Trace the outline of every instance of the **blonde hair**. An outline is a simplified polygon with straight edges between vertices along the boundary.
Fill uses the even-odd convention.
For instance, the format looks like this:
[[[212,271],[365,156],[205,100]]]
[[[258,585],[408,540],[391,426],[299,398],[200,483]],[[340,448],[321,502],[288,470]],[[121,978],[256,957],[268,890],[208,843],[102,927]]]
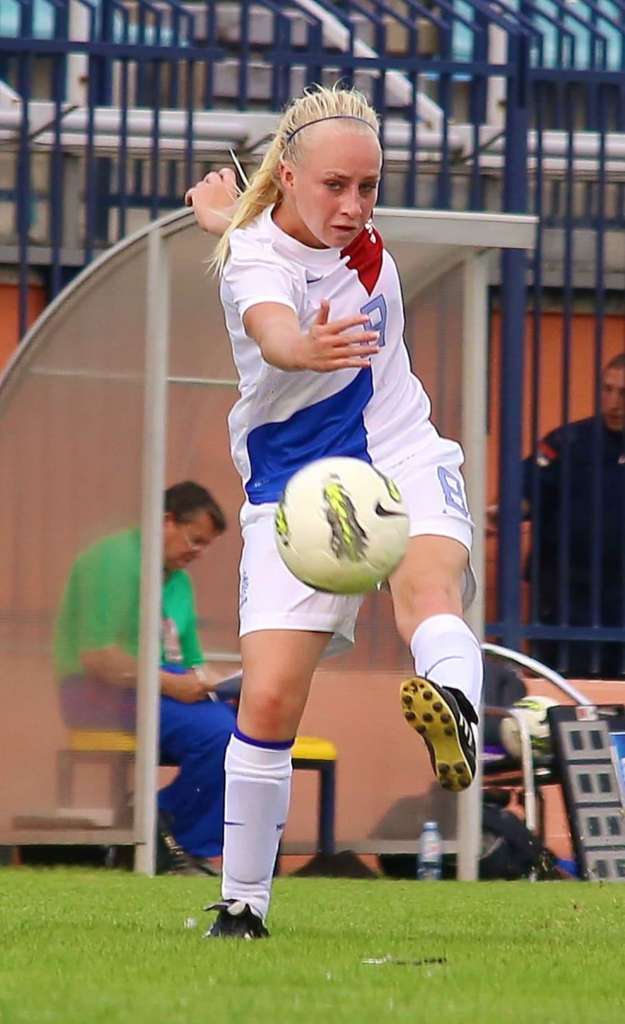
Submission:
[[[379,125],[376,113],[362,93],[355,89],[315,86],[307,90],[287,107],[280,120],[274,137],[260,165],[239,198],[233,217],[215,249],[209,264],[216,273],[221,273],[228,258],[230,249],[230,236],[233,231],[247,225],[265,209],[278,201],[281,195],[278,174],[279,162],[285,158],[296,163],[301,154],[302,137],[303,133],[298,130],[314,122],[337,118],[352,119],[363,122],[379,136]]]

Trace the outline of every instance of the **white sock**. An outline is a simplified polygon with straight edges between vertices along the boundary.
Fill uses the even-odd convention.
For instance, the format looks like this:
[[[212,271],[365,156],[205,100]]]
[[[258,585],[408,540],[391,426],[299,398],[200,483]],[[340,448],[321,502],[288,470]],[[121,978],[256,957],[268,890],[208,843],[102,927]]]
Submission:
[[[451,687],[461,691],[475,708],[479,708],[482,687],[483,671],[482,655],[478,641],[463,619],[453,614],[437,614],[423,621],[416,629],[411,639],[410,648],[413,655],[417,674],[428,678],[445,687]]]
[[[236,899],[245,902],[264,919],[268,912],[272,879],[277,852],[288,812],[292,771],[291,758],[291,745],[278,749],[249,742],[239,734],[231,737],[226,753],[225,762],[226,784],[222,893],[223,899]]]

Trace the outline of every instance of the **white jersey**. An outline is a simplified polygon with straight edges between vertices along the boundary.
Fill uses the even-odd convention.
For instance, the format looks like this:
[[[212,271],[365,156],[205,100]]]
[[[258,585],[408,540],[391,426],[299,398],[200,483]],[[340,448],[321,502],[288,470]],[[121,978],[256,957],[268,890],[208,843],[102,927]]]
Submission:
[[[270,207],[244,228],[235,230],[230,237],[230,255],[222,277],[221,298],[239,377],[240,397],[229,417],[232,457],[243,481],[248,500],[254,505],[278,500],[290,476],[306,463],[326,456],[351,456],[369,461],[385,472],[439,438],[429,420],[430,402],[419,380],[412,374],[404,338],[404,313],[397,267],[371,222],[346,249],[312,249],[283,232],[273,221]],[[369,316],[370,329],[378,331],[380,351],[372,357],[370,367],[321,373],[311,371],[287,372],[265,363],[258,344],[245,333],[242,320],[246,311],[258,303],[281,303],[293,309],[304,332],[311,327],[323,299],[330,303],[329,321],[361,313]]]

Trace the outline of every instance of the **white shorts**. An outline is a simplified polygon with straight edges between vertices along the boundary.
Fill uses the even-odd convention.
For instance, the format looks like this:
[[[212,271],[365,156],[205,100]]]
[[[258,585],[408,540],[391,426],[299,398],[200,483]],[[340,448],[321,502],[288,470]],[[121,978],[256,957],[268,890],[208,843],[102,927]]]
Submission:
[[[317,591],[300,582],[285,566],[276,547],[274,532],[275,502],[256,505],[245,503],[241,513],[243,548],[240,569],[240,636],[260,630],[289,629],[333,633],[333,638],[326,650],[326,656],[337,653],[353,643],[356,619],[364,597],[336,595]],[[437,535],[459,540],[470,553],[473,527],[467,505],[464,483],[460,470],[463,460],[462,449],[454,442],[438,438],[438,444],[390,465],[376,467],[393,479],[399,488],[410,517],[410,536]],[[475,578],[469,563],[465,576],[463,603],[468,608],[476,592]]]

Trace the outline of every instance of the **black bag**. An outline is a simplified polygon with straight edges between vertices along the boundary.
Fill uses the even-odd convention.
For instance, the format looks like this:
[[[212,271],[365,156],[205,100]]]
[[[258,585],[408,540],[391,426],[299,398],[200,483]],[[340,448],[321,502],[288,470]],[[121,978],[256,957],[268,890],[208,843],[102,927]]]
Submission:
[[[482,843],[479,861],[479,878],[486,880],[500,879],[511,880],[526,878],[533,872],[538,879],[556,879],[566,877],[556,866],[556,858],[527,828],[521,819],[494,801],[501,800],[501,794],[485,794],[482,810]],[[380,854],[378,860],[383,874],[395,878],[416,878],[415,856],[407,854]],[[444,855],[442,877],[448,879],[456,878],[456,855]],[[510,795],[505,794],[506,801]]]
[[[513,880],[527,877],[534,871],[539,879],[560,877],[557,871],[555,858],[526,827],[522,820],[512,813],[485,801],[483,807],[482,832],[482,847],[479,863],[479,879],[500,879]]]

